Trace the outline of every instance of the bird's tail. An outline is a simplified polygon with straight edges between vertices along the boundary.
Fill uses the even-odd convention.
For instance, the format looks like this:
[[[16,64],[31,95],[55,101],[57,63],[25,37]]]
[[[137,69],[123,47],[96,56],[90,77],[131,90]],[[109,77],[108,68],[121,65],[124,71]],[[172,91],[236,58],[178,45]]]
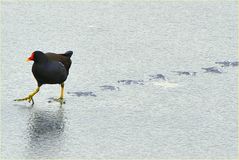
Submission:
[[[63,55],[69,58],[72,56],[73,52],[74,51],[68,51],[63,54]]]

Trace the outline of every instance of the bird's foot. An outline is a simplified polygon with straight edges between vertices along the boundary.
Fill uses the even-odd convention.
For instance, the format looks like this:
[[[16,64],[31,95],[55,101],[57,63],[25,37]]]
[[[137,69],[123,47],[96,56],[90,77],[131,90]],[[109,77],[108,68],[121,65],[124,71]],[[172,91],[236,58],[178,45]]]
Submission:
[[[61,97],[59,98],[55,98],[54,101],[59,102],[61,104],[65,104],[65,100]]]
[[[18,99],[13,100],[16,101],[28,101],[30,104],[31,100],[33,105],[34,103],[33,97],[34,96],[30,95],[24,98]]]

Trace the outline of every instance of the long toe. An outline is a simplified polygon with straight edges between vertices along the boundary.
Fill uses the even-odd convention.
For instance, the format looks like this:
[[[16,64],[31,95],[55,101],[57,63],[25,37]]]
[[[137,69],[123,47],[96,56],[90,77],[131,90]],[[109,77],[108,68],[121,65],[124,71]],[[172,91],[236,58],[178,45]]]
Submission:
[[[33,96],[26,96],[28,97],[17,99],[13,100],[16,101],[28,101],[30,104],[31,100],[34,105]]]
[[[24,101],[28,100],[28,97],[24,97],[26,98],[15,99],[14,101]]]

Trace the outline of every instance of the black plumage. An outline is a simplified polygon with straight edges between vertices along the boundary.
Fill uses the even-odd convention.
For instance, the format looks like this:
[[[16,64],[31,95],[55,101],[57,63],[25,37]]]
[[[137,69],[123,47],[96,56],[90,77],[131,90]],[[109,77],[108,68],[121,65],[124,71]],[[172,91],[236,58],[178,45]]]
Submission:
[[[32,72],[34,76],[37,81],[38,85],[37,89],[26,97],[21,99],[16,99],[16,101],[22,101],[27,100],[30,102],[31,100],[33,104],[34,103],[33,98],[34,95],[39,91],[41,86],[44,84],[60,84],[61,86],[61,91],[60,98],[56,100],[58,100],[61,102],[63,102],[64,87],[64,83],[68,76],[72,61],[70,59],[73,53],[72,51],[68,51],[62,54],[50,53],[44,53],[40,51],[34,51],[31,55],[27,60],[28,61],[34,61],[32,68]]]
[[[36,79],[38,83],[38,86],[41,86],[43,84],[62,84],[67,78],[71,64],[72,63],[70,57],[72,56],[73,52],[71,51],[69,51],[64,54],[46,53],[45,55],[43,52],[39,51],[36,51],[32,53],[33,55],[34,65],[33,63],[32,70],[33,74]],[[31,56],[30,59],[32,59]]]

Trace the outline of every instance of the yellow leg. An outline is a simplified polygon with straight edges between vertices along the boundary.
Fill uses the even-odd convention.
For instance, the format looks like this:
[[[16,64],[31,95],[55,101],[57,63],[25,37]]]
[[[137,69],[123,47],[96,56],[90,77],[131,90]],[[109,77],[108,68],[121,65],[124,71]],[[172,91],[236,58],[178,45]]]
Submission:
[[[62,83],[61,86],[61,94],[59,99],[63,99],[64,93],[64,83]]]
[[[14,101],[22,101],[27,100],[29,102],[31,102],[31,100],[34,105],[33,97],[35,94],[39,92],[40,88],[41,87],[36,87],[38,88],[27,96],[27,97],[19,99],[15,99]]]
[[[60,102],[60,104],[64,104],[65,103],[63,98],[64,96],[64,83],[62,83],[61,86],[61,90],[60,97],[54,100]]]

